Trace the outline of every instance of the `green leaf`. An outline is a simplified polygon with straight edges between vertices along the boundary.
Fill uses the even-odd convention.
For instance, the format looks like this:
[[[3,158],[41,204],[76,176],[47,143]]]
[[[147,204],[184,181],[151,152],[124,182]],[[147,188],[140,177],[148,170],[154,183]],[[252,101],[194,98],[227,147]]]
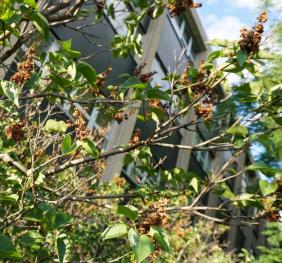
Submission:
[[[277,118],[273,117],[273,120],[280,126],[282,126],[282,117],[275,117]]]
[[[247,170],[256,171],[260,171],[265,174],[265,175],[270,177],[275,176],[276,173],[280,171],[279,169],[275,168],[272,167],[264,163],[258,162],[256,163],[254,163],[247,167]]]
[[[135,221],[138,217],[138,209],[135,207],[131,205],[125,206],[119,205],[117,211],[117,213],[125,216],[129,218],[130,220]]]
[[[216,50],[212,52],[211,52],[208,57],[208,60],[206,61],[211,62],[220,57],[223,56],[223,51],[221,50]]]
[[[18,202],[17,201],[19,197],[17,194],[11,194],[7,195],[3,194],[5,195],[0,195],[0,201],[14,202]]]
[[[46,39],[50,38],[49,37],[49,25],[48,21],[41,13],[37,11],[33,11],[30,16],[30,17],[33,22],[33,23],[40,33]]]
[[[102,238],[105,240],[114,238],[122,236],[126,234],[127,234],[127,226],[125,224],[119,223],[121,224],[116,224],[108,227],[102,234]]]
[[[90,155],[95,158],[99,155],[99,152],[94,142],[87,138],[83,139],[83,141],[78,141],[77,144],[81,146],[85,152],[85,153]]]
[[[251,82],[250,83],[250,89],[252,94],[258,96],[261,92],[263,88],[263,85],[261,81],[253,81]]]
[[[154,112],[152,110],[151,115],[152,121],[153,119],[156,123],[158,127],[160,123],[160,121],[158,115]]]
[[[51,119],[49,119],[46,123],[44,127],[45,130],[51,132],[55,132],[62,133],[66,132],[67,128],[67,124],[63,121],[58,121]]]
[[[78,72],[82,74],[89,82],[91,85],[95,87],[96,85],[97,75],[95,70],[92,66],[85,62],[81,62],[76,66],[77,72]]]
[[[168,238],[165,232],[162,228],[154,226],[150,228],[150,230],[149,234],[153,237],[165,251],[170,252],[170,246]]]
[[[35,185],[43,185],[44,184],[45,176],[43,173],[39,173],[39,174],[35,181]]]
[[[21,255],[20,254],[16,249],[11,240],[8,236],[1,234],[0,237],[0,259],[5,260],[19,260],[21,259]]]
[[[128,239],[131,247],[134,248],[136,247],[138,243],[140,238],[139,237],[138,233],[132,228],[130,228],[128,232]]]
[[[19,102],[18,98],[19,92],[16,84],[10,81],[0,80],[0,86],[4,94],[18,107],[19,107]]]
[[[248,132],[247,128],[239,125],[232,127],[227,130],[226,132],[227,134],[236,135],[246,136],[248,133]]]
[[[35,231],[29,231],[29,232],[25,234],[20,238],[19,243],[23,246],[31,249],[32,250],[37,251],[35,250],[40,250],[41,247],[43,242],[45,239],[41,234]]]
[[[70,76],[71,76],[71,80],[74,80],[76,76],[76,67],[75,63],[71,63],[67,68],[67,71]]]
[[[231,200],[235,200],[236,198],[234,194],[231,190],[229,186],[224,182],[223,182],[219,184],[214,188],[214,192],[218,195],[222,196]]]
[[[227,47],[229,46],[231,42],[230,42],[227,40],[218,39],[215,39],[208,41],[208,44],[214,46]]]
[[[23,3],[28,5],[36,9],[37,9],[37,4],[35,0],[24,0]]]
[[[165,92],[160,89],[156,88],[152,88],[147,91],[147,97],[150,99],[157,99],[169,101],[170,100],[170,96]]]
[[[69,134],[65,136],[61,144],[61,150],[63,154],[70,154],[74,152],[77,148],[77,146],[74,142],[74,144],[72,144],[72,139],[70,135]]]
[[[127,165],[133,162],[134,160],[134,159],[130,153],[127,153],[124,158],[124,165]]]
[[[268,60],[276,59],[277,57],[277,56],[266,51],[262,50],[261,50],[257,53],[256,58],[259,59],[270,59]]]
[[[142,83],[140,80],[135,77],[132,77],[128,78],[123,84],[122,82],[121,88],[124,89],[131,89],[129,88],[136,89],[144,89],[147,85],[146,83]]]
[[[56,241],[57,252],[59,261],[61,263],[62,263],[66,262],[67,252],[68,243],[67,236],[64,234],[60,234]]]
[[[236,55],[237,56],[237,60],[238,60],[240,66],[244,65],[248,57],[248,55],[247,51],[243,50],[239,50]]]
[[[196,193],[198,193],[198,181],[197,177],[193,177],[190,182],[189,185],[192,186]]]
[[[275,182],[269,182],[264,180],[260,180],[259,182],[259,186],[261,191],[264,196],[274,193],[278,188],[278,184]]]
[[[63,41],[59,41],[59,43],[60,43],[62,48],[67,51],[70,50],[71,50],[72,44],[72,39],[70,39]]]
[[[145,235],[141,235],[139,240],[138,241],[137,245],[136,245],[134,250],[137,261],[139,263],[146,259],[146,258],[150,256],[150,254],[154,251],[154,247],[152,243],[151,242],[149,237]]]

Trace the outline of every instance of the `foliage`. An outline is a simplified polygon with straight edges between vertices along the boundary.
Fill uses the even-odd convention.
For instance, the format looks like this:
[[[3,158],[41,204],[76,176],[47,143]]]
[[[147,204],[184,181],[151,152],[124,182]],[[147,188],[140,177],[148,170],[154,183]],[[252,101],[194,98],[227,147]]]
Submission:
[[[282,258],[282,239],[281,226],[282,228],[281,222],[276,222],[278,223],[271,223],[267,224],[266,229],[263,234],[266,236],[267,240],[267,247],[259,247],[260,251],[260,255],[258,260],[254,261],[257,262],[263,262],[276,263],[281,262]]]
[[[92,19],[94,24],[102,22],[105,17],[117,23],[117,13],[124,11],[127,15],[122,21],[125,31],[114,36],[111,45],[112,54],[118,58],[136,55],[142,57],[142,37],[140,25],[146,17],[156,21],[168,9],[172,17],[185,10],[200,6],[192,1],[183,6],[180,1],[121,1],[117,4],[104,1],[53,1],[5,0],[0,3],[0,20],[1,70],[8,70],[0,84],[0,260],[40,262],[83,262],[92,260],[96,262],[144,262],[150,260],[173,262],[181,251],[181,258],[189,258],[198,246],[202,254],[192,255],[200,262],[204,262],[205,258],[225,262],[231,259],[230,255],[224,255],[217,242],[202,243],[203,233],[202,225],[195,228],[193,234],[185,236],[192,228],[183,229],[184,236],[175,242],[176,235],[168,224],[177,225],[182,221],[176,216],[173,221],[173,214],[180,215],[184,212],[195,217],[203,217],[219,223],[229,224],[233,218],[240,218],[241,210],[256,207],[260,212],[236,222],[241,225],[257,222],[261,218],[278,220],[281,207],[281,169],[265,163],[253,163],[247,167],[232,167],[254,142],[259,142],[266,146],[270,156],[281,161],[281,120],[281,79],[271,81],[260,76],[260,65],[275,56],[260,47],[263,25],[267,19],[266,13],[262,13],[254,29],[243,30],[240,41],[215,40],[210,43],[222,48],[209,54],[208,61],[195,65],[187,65],[182,73],[177,70],[168,74],[164,79],[170,88],[161,88],[150,82],[155,72],[148,72],[145,65],[139,65],[133,74],[120,77],[118,83],[107,85],[107,77],[111,69],[98,73],[88,60],[72,46],[72,40],[57,41],[52,30],[61,25],[72,27],[78,21]],[[154,157],[154,147],[213,152],[228,151],[230,159],[203,177],[179,168],[167,169],[162,166],[163,160]],[[106,138],[110,130],[129,118],[133,114],[152,127],[148,136],[143,136],[143,131],[137,129],[128,143],[109,148],[105,147]],[[133,172],[145,175],[140,183],[134,188],[120,176],[108,185],[102,181],[109,157],[125,153],[124,164],[133,167]],[[206,126],[211,135],[219,119],[223,119],[217,135],[195,145],[182,145],[167,143],[166,139],[179,130],[193,127],[198,124]],[[252,190],[241,193],[234,192],[228,185],[229,180],[249,172],[254,173],[260,171],[270,178],[258,182]],[[226,80],[229,73],[241,75],[244,70],[253,75],[252,80],[230,90]],[[103,113],[104,127],[89,129],[86,119],[95,110]],[[202,207],[201,200],[209,193],[215,193],[226,202],[215,207]],[[231,105],[245,105],[246,110],[241,119],[237,120],[236,113]],[[229,98],[218,98],[217,91],[222,83],[226,93],[231,92]],[[192,112],[196,117],[189,123],[181,122],[184,116]],[[252,123],[258,123],[265,129],[255,132],[250,128]],[[90,36],[86,28],[78,26],[72,29]],[[118,4],[131,8],[132,12],[118,9]],[[215,62],[219,58],[224,58],[225,62],[217,67]],[[205,210],[215,212],[214,216],[206,216]]]
[[[171,245],[172,247],[170,253],[165,253],[161,255],[157,262],[183,262],[188,261],[192,263],[195,262],[199,263],[206,262],[213,262],[222,263],[233,262],[234,255],[231,254],[224,251],[223,247],[228,245],[226,244],[221,244],[220,239],[225,232],[228,231],[228,227],[221,226],[217,226],[213,223],[204,221],[200,221],[193,227],[191,226],[187,227],[187,218],[185,217],[176,222],[175,221],[171,231],[170,240],[174,240]]]

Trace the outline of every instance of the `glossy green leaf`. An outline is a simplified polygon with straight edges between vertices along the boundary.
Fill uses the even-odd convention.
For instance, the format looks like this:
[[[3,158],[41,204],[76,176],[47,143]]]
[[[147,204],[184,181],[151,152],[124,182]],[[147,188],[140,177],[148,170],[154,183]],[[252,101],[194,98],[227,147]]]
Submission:
[[[159,244],[165,251],[170,252],[170,246],[167,234],[165,232],[162,228],[155,226],[154,226],[150,228],[150,232],[149,233]]]
[[[196,193],[198,193],[198,189],[199,191],[198,186],[198,181],[197,177],[193,177],[190,182],[189,185],[192,186]]]
[[[157,99],[169,101],[170,100],[170,96],[165,92],[160,89],[156,88],[152,88],[154,89],[149,89],[147,92],[147,97],[150,99]]]
[[[95,87],[96,85],[97,75],[95,70],[92,66],[85,62],[81,62],[77,64],[76,68],[77,72],[81,73],[89,82],[91,85]]]
[[[17,202],[19,198],[18,194],[1,194],[0,197],[0,201],[13,202]]]
[[[5,260],[20,260],[21,258],[21,256],[19,252],[14,245],[11,240],[10,237],[6,236],[7,235],[0,234],[0,259]]]
[[[275,54],[269,53],[270,52],[264,50],[260,50],[256,55],[256,58],[261,59],[267,59],[271,60],[276,58],[277,56]]]
[[[117,224],[110,226],[106,228],[104,232],[102,233],[102,237],[104,240],[116,238],[124,235],[127,234],[127,226],[124,224]]]
[[[254,163],[247,167],[247,170],[256,171],[260,171],[266,175],[270,177],[275,176],[276,173],[280,171],[278,170],[280,169],[274,168],[264,163],[258,162],[256,163]]]
[[[230,44],[231,43],[227,40],[218,39],[214,39],[209,41],[208,40],[208,44],[213,46],[228,47]]]
[[[137,245],[135,247],[134,252],[135,250],[135,255],[138,263],[142,262],[148,257],[149,257],[154,250],[154,247],[152,243],[151,242],[149,237],[145,235],[141,235],[139,240],[138,241]]]
[[[131,220],[134,221],[138,218],[138,209],[135,207],[131,205],[125,206],[119,205],[117,211],[117,213],[125,216]]]
[[[51,119],[49,119],[46,123],[44,127],[45,130],[51,132],[55,132],[62,133],[66,132],[67,128],[67,124],[63,121],[58,121]]]
[[[138,243],[140,238],[137,232],[132,228],[130,228],[128,232],[128,238],[130,245],[132,248],[136,247]]]
[[[23,3],[28,5],[36,9],[37,9],[37,4],[35,0],[24,0]]]
[[[50,38],[49,37],[49,24],[47,19],[41,13],[37,11],[33,11],[30,16],[30,17],[33,22],[33,23],[42,36],[46,39]]]
[[[92,156],[93,157],[97,157],[99,154],[99,152],[94,142],[87,138],[83,139],[82,141],[78,141],[77,144],[82,147],[85,153]]]
[[[234,126],[230,128],[226,131],[227,134],[236,135],[246,136],[248,133],[248,129],[245,127],[238,125],[236,126]]]
[[[211,62],[218,58],[223,56],[223,54],[222,50],[214,50],[216,51],[211,52],[208,57],[208,60],[206,61]]]
[[[239,50],[236,55],[237,56],[237,60],[238,60],[240,66],[244,65],[246,61],[248,58],[248,53],[244,50]]]
[[[274,193],[278,188],[278,184],[275,182],[269,182],[264,180],[260,180],[259,182],[259,186],[261,191],[264,196]]]
[[[64,234],[60,234],[56,241],[57,252],[59,261],[61,263],[67,262],[66,261],[67,255],[67,251],[68,243],[67,236]]]
[[[45,239],[41,234],[35,231],[29,231],[29,232],[25,234],[21,237],[19,241],[21,245],[30,249],[34,251],[36,251],[40,249],[42,245],[42,244]]]
[[[231,190],[229,186],[224,182],[221,183],[216,185],[215,189],[214,187],[214,192],[218,195],[222,196],[231,200],[235,200],[236,198],[236,197],[232,191]]]
[[[17,85],[14,82],[10,81],[0,80],[0,87],[5,95],[18,107],[19,107],[19,98],[18,100],[19,93]]]
[[[61,150],[63,154],[70,154],[74,152],[77,148],[77,146],[74,142],[74,144],[72,144],[72,139],[70,135],[69,134],[65,136],[61,144]]]
[[[76,67],[75,63],[71,63],[67,68],[67,71],[71,78],[71,80],[74,80],[76,76]]]
[[[121,88],[124,89],[131,89],[129,88],[136,89],[144,89],[147,85],[146,83],[142,83],[138,78],[134,77],[132,77],[128,78],[123,84],[122,82]]]

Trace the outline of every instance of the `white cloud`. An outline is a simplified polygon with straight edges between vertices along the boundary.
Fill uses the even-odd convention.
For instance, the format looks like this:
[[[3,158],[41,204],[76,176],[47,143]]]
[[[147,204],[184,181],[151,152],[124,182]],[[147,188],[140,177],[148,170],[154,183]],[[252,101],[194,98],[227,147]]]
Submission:
[[[229,2],[232,6],[240,8],[247,8],[251,10],[255,10],[259,7],[260,3],[260,1],[258,0],[229,0]]]
[[[239,39],[240,34],[240,30],[244,25],[237,17],[233,16],[229,16],[217,17],[213,15],[210,15],[205,18],[202,19],[205,21],[203,21],[206,26],[206,29],[209,39],[219,38],[222,39],[234,40]]]
[[[228,0],[230,5],[237,8],[247,8],[252,11],[256,11],[261,7],[263,7],[263,1],[259,0]],[[281,12],[282,8],[282,1],[280,0],[270,0],[270,2],[273,8],[279,11],[280,10]],[[210,0],[212,1],[214,0]]]
[[[219,0],[205,0],[207,1],[203,4],[211,5],[219,2]]]

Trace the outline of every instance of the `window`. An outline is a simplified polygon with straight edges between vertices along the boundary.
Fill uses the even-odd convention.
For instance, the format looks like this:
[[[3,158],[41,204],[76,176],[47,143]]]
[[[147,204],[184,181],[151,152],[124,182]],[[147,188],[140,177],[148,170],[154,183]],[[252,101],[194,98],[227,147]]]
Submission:
[[[194,154],[196,158],[196,159],[199,163],[204,171],[208,173],[209,172],[210,172],[212,160],[212,158],[209,152],[210,151],[195,151]],[[195,141],[195,145],[201,142],[203,142],[203,139],[199,131],[196,132]]]
[[[116,15],[115,19],[112,19],[109,15],[109,19],[112,25],[118,34],[122,35],[126,35],[127,33],[127,28],[125,24],[124,25],[124,20],[130,13],[125,3],[121,1],[109,0],[107,0],[106,2],[108,6],[109,5],[113,4],[115,9]]]
[[[153,86],[157,86],[157,85],[161,86],[161,89],[165,91],[165,90],[169,89],[169,85],[168,81],[163,80],[163,79],[166,75],[165,71],[162,66],[160,62],[157,58],[154,58],[152,65],[151,71],[154,72],[154,71],[157,72],[153,77],[152,81],[151,82]]]
[[[181,16],[173,18],[170,18],[170,20],[177,35],[180,40],[182,47],[186,49],[186,54],[187,58],[191,60],[194,64],[196,61],[196,54],[193,43],[194,43],[192,36],[191,31],[185,18]]]

